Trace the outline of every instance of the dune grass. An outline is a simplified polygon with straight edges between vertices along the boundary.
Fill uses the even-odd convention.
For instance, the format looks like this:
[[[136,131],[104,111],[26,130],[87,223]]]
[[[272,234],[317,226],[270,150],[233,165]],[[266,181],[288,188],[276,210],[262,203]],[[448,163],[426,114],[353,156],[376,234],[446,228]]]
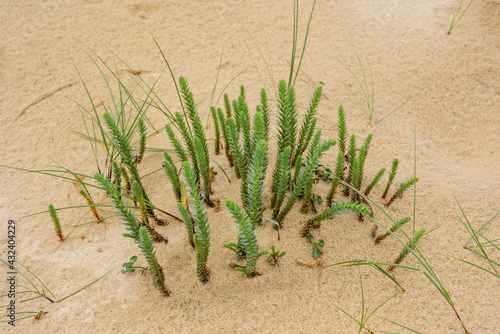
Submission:
[[[353,69],[337,58],[332,56],[328,56],[336,61],[349,72],[356,82],[361,91],[361,98],[350,88],[350,86],[343,82],[345,87],[354,98],[369,120],[370,122],[374,121],[374,105],[375,101],[374,97],[375,93],[374,82],[372,69],[368,57],[366,61],[367,65],[364,66],[358,53],[355,48],[351,45],[356,57],[361,75],[356,75]],[[412,96],[380,118],[375,121],[375,125],[379,123],[401,108],[422,92],[427,87],[424,87]]]
[[[457,9],[453,14],[452,20],[449,29],[446,35],[450,35],[455,26],[457,25],[463,16],[467,11],[473,2],[474,0],[470,1],[465,8],[463,8],[464,0],[461,0],[460,4]]]

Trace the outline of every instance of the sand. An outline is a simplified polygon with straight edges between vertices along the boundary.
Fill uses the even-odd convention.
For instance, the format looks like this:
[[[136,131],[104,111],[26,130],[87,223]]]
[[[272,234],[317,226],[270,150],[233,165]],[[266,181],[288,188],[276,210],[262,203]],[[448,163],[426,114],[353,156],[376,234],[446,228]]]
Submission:
[[[298,104],[306,107],[315,87],[322,84],[324,95],[319,108],[319,125],[325,138],[336,137],[334,125],[340,103],[345,107],[349,134],[356,134],[359,143],[370,133],[374,134],[365,172],[369,179],[382,167],[389,168],[394,157],[400,161],[396,184],[413,176],[416,157],[416,228],[430,231],[418,246],[444,285],[470,333],[500,333],[500,279],[457,260],[454,256],[486,267],[487,263],[462,247],[469,237],[458,219],[461,215],[455,195],[474,228],[479,228],[499,210],[500,158],[500,1],[475,1],[450,35],[446,35],[458,0],[416,1],[317,1],[305,56],[296,84]],[[237,229],[227,210],[209,213],[213,239],[208,262],[211,272],[210,282],[202,284],[196,278],[195,252],[188,247],[184,225],[175,221],[157,229],[169,238],[169,243],[156,245],[157,256],[164,269],[171,297],[162,297],[152,284],[151,274],[121,273],[122,264],[141,252],[131,240],[123,237],[124,227],[115,217],[103,223],[72,227],[93,220],[88,209],[63,210],[59,215],[67,241],[57,241],[48,213],[20,218],[46,209],[50,202],[57,207],[86,205],[73,183],[61,179],[2,168],[0,175],[1,198],[0,205],[0,257],[7,259],[7,221],[16,221],[16,258],[36,274],[59,299],[74,292],[110,270],[108,275],[82,292],[57,304],[39,299],[17,305],[17,312],[47,311],[40,319],[17,320],[15,328],[2,323],[2,332],[35,333],[292,333],[356,333],[359,326],[333,305],[337,305],[360,320],[362,304],[360,279],[364,290],[365,307],[371,310],[399,291],[394,283],[372,268],[306,268],[295,264],[296,259],[312,260],[310,244],[299,237],[300,223],[309,217],[300,213],[298,204],[286,219],[280,241],[269,223],[255,229],[261,250],[274,246],[287,252],[279,267],[272,267],[261,259],[257,266],[263,276],[242,279],[228,264],[235,261],[234,254],[222,245],[237,240]],[[97,171],[91,147],[77,132],[85,132],[78,106],[72,100],[90,107],[79,73],[96,101],[110,99],[100,73],[88,55],[116,66],[124,81],[133,85],[133,79],[122,59],[151,85],[166,68],[151,35],[157,39],[176,76],[186,76],[202,113],[209,105],[222,54],[222,60],[213,105],[230,80],[237,77],[225,90],[235,99],[241,85],[245,85],[249,105],[253,111],[263,86],[272,94],[272,79],[266,64],[271,65],[274,80],[288,78],[292,39],[293,1],[110,1],[91,0],[75,2],[51,1],[5,1],[0,5],[2,38],[0,42],[0,93],[2,165],[31,169],[52,169],[56,163],[77,172],[92,175]],[[461,326],[449,304],[421,272],[397,269],[394,274],[405,290],[379,309],[375,314],[423,333],[461,333]],[[324,265],[357,259],[393,261],[403,247],[393,238],[376,247],[370,236],[373,222],[359,223],[354,215],[345,215],[324,223],[314,236],[325,240]],[[373,74],[375,97],[373,121],[378,120],[423,88],[422,93],[380,123],[370,122],[343,83],[347,84],[359,98],[361,93],[354,78],[332,56],[361,74],[351,43],[366,66],[369,58]],[[167,211],[178,214],[170,187],[163,170],[144,178],[144,184],[154,204]],[[215,158],[227,172],[231,184],[220,171],[214,182],[214,198],[238,200],[239,182],[222,155]],[[170,78],[165,71],[154,91],[172,111],[181,110]],[[413,188],[386,211],[395,219],[413,215]],[[162,153],[147,152],[140,168],[143,175],[161,168]],[[366,326],[375,331],[411,332],[373,316]],[[162,130],[148,141],[149,148],[170,148],[166,134]],[[301,2],[299,37],[302,42],[311,1]],[[154,126],[161,130],[168,120],[157,109],[147,112]],[[499,217],[482,230],[489,239],[499,238]],[[336,147],[323,158],[324,165],[334,166]],[[373,190],[373,198],[380,204],[383,184]],[[391,223],[379,210],[374,215],[384,225]],[[277,148],[271,139],[270,160],[274,162]],[[324,195],[329,186],[320,183],[314,190]],[[411,266],[421,266],[411,255],[404,263]],[[107,202],[102,193],[91,192],[97,201]],[[101,210],[104,216],[113,215],[113,210]],[[1,281],[8,276],[3,266]],[[147,265],[141,255],[137,264]],[[213,126],[206,131],[213,139]],[[271,198],[267,187],[265,201]],[[498,252],[491,257],[499,262]]]

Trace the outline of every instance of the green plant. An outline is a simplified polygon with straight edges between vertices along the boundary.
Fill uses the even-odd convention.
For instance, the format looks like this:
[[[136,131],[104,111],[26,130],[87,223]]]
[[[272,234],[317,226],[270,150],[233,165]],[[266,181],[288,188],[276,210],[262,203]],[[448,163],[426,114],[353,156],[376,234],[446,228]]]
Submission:
[[[389,178],[382,196],[383,199],[385,199],[392,184],[396,174],[399,162],[398,159],[394,159],[392,165],[391,171],[389,175]]]
[[[105,113],[103,117],[108,127],[112,133],[113,139],[113,144],[119,152],[123,164],[127,168],[131,178],[137,182],[139,186],[142,191],[147,207],[147,215],[153,219],[156,222],[163,225],[165,223],[158,219],[154,211],[154,207],[151,203],[143,186],[139,174],[136,162],[134,161],[132,151],[126,135],[121,132],[115,121],[109,113]]]
[[[389,231],[388,230],[385,234],[378,236],[375,240],[375,244],[378,244],[387,237],[392,234],[397,230],[399,229],[405,224],[411,220],[411,217],[405,217],[403,218],[392,226]]]
[[[337,202],[326,208],[324,212],[308,220],[304,225],[301,233],[303,237],[309,237],[311,229],[319,228],[321,226],[321,222],[325,220],[330,219],[338,215],[348,212],[354,212],[358,214],[366,215],[370,215],[370,209],[362,204],[356,203],[349,201],[344,201],[342,202]]]
[[[319,160],[324,153],[326,151],[335,144],[335,140],[328,140],[320,143],[321,130],[318,130],[315,135],[313,140],[309,148],[307,157],[304,165],[300,170],[290,192],[285,206],[280,210],[275,219],[281,226],[284,218],[290,211],[305,187],[314,177],[314,173],[319,164]]]
[[[62,230],[56,210],[52,204],[50,204],[49,207],[49,212],[51,217],[54,224],[56,235],[59,237],[60,241],[64,241],[64,237],[62,233]]]
[[[142,162],[144,155],[146,147],[146,129],[143,118],[142,117],[138,119],[139,140],[139,149],[138,153],[136,157],[136,163],[138,164]]]
[[[386,206],[388,207],[393,203],[396,198],[398,198],[402,197],[403,192],[409,188],[411,186],[416,184],[416,183],[419,179],[418,177],[414,177],[414,178],[402,183],[395,193],[387,203]]]
[[[365,190],[364,195],[367,196],[368,196],[371,191],[376,184],[378,183],[385,172],[387,170],[384,168],[382,168],[376,175],[372,181],[367,187]]]
[[[448,31],[447,34],[450,35],[450,34],[453,29],[458,23],[469,8],[472,3],[475,0],[471,0],[468,4],[466,8],[461,12],[464,0],[461,0],[460,4],[456,11],[453,14],[452,20]]]
[[[272,245],[271,248],[271,252],[268,257],[267,260],[268,263],[272,265],[278,265],[279,267],[279,259],[282,257],[286,255],[286,251],[280,252],[276,250],[274,245]]]
[[[263,204],[263,191],[264,183],[267,167],[267,152],[268,144],[263,138],[256,144],[250,164],[246,181],[246,185],[243,187],[245,191],[241,193],[244,206],[246,212],[249,217],[251,222],[254,227],[262,222],[262,215],[266,208]]]
[[[307,240],[311,243],[312,247],[312,254],[314,257],[315,258],[319,258],[323,252],[322,248],[322,246],[323,248],[325,243],[323,239],[318,239],[317,241],[313,241],[314,239],[313,235],[309,234],[308,236],[307,234]]]
[[[217,117],[217,113],[215,107],[211,107],[211,115],[214,123],[215,135],[215,142],[214,147],[215,153],[217,156],[220,152],[220,149],[222,145],[221,143],[220,136],[220,130],[219,123]]]
[[[339,152],[337,156],[335,171],[333,178],[332,184],[326,198],[327,202],[328,207],[329,206],[333,203],[333,199],[334,197],[339,184],[343,177],[344,163],[344,156],[343,152],[339,148]]]
[[[120,195],[113,184],[106,178],[102,174],[96,173],[94,177],[106,190],[110,197],[114,205],[117,210],[119,215],[127,229],[128,233],[123,234],[123,236],[133,238],[135,242],[139,242],[139,231],[140,225],[128,206],[123,202]]]
[[[102,218],[98,211],[97,210],[94,202],[89,193],[87,192],[83,189],[82,190],[81,188],[80,193],[86,200],[92,213],[96,219],[97,223],[101,223],[102,222]]]
[[[403,260],[410,252],[410,250],[415,249],[416,245],[420,238],[424,235],[426,230],[422,229],[416,233],[413,237],[405,246],[397,258],[394,262],[394,264],[400,264]],[[395,269],[395,265],[391,266],[390,266],[388,270],[391,271]]]
[[[166,131],[177,155],[181,161],[187,161],[189,156],[193,167],[194,175],[199,185],[203,179],[203,194],[205,203],[211,207],[215,204],[210,200],[211,188],[209,156],[207,141],[200,118],[198,114],[192,93],[185,78],[180,76],[178,83],[180,88],[179,96],[184,113],[177,112],[172,116],[173,123],[180,133],[186,145],[186,150],[182,145],[175,135],[170,125],[166,124]]]
[[[266,250],[259,252],[259,245],[257,244],[257,240],[254,233],[254,228],[246,212],[239,207],[241,206],[230,200],[226,200],[226,206],[235,220],[238,226],[239,241],[245,250],[247,262],[245,267],[239,266],[235,266],[235,269],[243,273],[239,276],[242,277],[245,275],[250,276],[254,276],[259,275],[255,268],[257,261],[260,257],[270,253]],[[232,243],[225,245],[226,248],[233,249],[229,246],[236,246]]]
[[[272,193],[271,206],[274,210],[272,216],[275,220],[286,195],[290,182],[291,174],[288,162],[290,158],[291,148],[292,147],[288,146],[282,151],[280,151],[278,157],[276,161],[275,166],[272,177]],[[296,173],[298,170],[296,168]]]
[[[208,281],[210,271],[206,263],[207,262],[210,244],[210,226],[207,215],[205,206],[198,188],[195,173],[188,161],[183,161],[183,170],[185,179],[189,193],[189,209],[187,209],[179,202],[178,206],[188,230],[189,239],[193,238],[197,253],[196,257],[197,261],[197,274],[200,281],[204,283]],[[193,231],[194,235],[190,235],[191,231]]]
[[[149,267],[149,271],[152,273],[155,284],[159,291],[165,296],[169,296],[170,292],[165,285],[165,279],[162,266],[158,262],[157,260],[153,242],[147,230],[144,226],[141,226],[139,233],[139,246],[143,253],[148,263]]]
[[[141,269],[141,274],[144,274],[148,268],[146,268],[138,266],[134,266],[135,262],[139,259],[138,258],[137,256],[133,256],[130,258],[130,262],[127,262],[123,264],[124,269],[121,270],[122,274],[128,273],[135,272],[136,269]]]

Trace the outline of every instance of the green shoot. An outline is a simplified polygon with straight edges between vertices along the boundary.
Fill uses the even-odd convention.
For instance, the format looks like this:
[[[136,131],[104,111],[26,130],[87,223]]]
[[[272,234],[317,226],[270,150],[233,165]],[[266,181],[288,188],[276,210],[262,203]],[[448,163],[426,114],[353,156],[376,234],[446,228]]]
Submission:
[[[354,172],[355,172],[354,163],[354,161],[356,157],[356,141],[354,133],[350,138],[350,142],[347,155],[346,154],[346,159],[349,167],[348,168],[348,174],[346,180],[345,178],[346,183],[347,183],[351,184]],[[345,186],[344,191],[344,195],[349,197],[350,193],[350,188],[346,186]]]
[[[139,242],[139,224],[129,208],[121,199],[120,195],[117,191],[115,186],[107,179],[103,175],[96,173],[94,177],[106,190],[114,204],[119,213],[120,218],[123,220],[125,226],[129,233],[123,234],[123,236],[133,238],[135,242]]]
[[[419,240],[424,234],[426,230],[425,229],[421,229],[421,230],[417,232],[413,238],[407,243],[401,252],[398,257],[394,262],[394,264],[400,264],[407,255],[409,254],[410,250],[413,250],[416,246],[416,245]],[[395,266],[390,266],[388,270],[392,272],[395,268]]]
[[[195,233],[193,237],[197,252],[197,274],[200,281],[204,283],[208,281],[210,271],[206,263],[208,258],[210,243],[210,227],[205,206],[202,200],[201,195],[198,189],[198,184],[194,172],[194,171],[186,160],[183,164],[183,169],[189,195],[189,206],[194,223]],[[181,209],[182,207],[179,203],[179,207],[189,232],[189,221],[185,211]]]
[[[59,237],[60,241],[64,241],[64,237],[62,233],[62,230],[56,210],[52,204],[50,204],[49,207],[49,212],[51,217],[54,224],[56,235]]]
[[[247,259],[247,263],[245,267],[236,266],[235,269],[243,273],[239,276],[242,277],[245,275],[250,276],[254,276],[259,275],[255,268],[258,258],[270,252],[266,250],[259,253],[259,247],[254,233],[254,229],[249,217],[239,206],[239,205],[230,200],[226,200],[226,206],[238,225],[239,233],[238,231],[240,241],[245,250]]]
[[[349,201],[345,201],[341,202],[337,202],[326,208],[324,212],[308,220],[304,225],[301,233],[303,237],[307,237],[310,233],[311,229],[319,228],[321,226],[321,222],[328,219],[331,219],[336,216],[348,212],[354,212],[358,214],[368,216],[370,213],[370,209],[362,204],[356,203]]]
[[[170,292],[165,285],[165,279],[162,266],[159,264],[157,260],[153,242],[146,229],[143,225],[139,231],[139,246],[143,253],[148,263],[149,267],[154,279],[155,284],[159,291],[165,296],[169,296]]]
[[[387,170],[384,168],[382,168],[377,174],[372,181],[365,190],[364,195],[367,196],[368,196],[371,191],[376,184],[378,183],[385,172]]]
[[[342,177],[343,171],[344,154],[340,149],[339,151],[335,169],[335,173],[333,179],[332,184],[326,198],[328,207],[329,206],[331,206],[333,202],[334,197],[340,181]]]
[[[318,258],[322,255],[323,251],[322,246],[323,248],[325,243],[323,239],[318,239],[317,241],[313,241],[314,239],[313,235],[309,234],[307,237],[307,240],[311,243],[312,247],[312,253],[313,257],[317,259]]]
[[[163,164],[163,166],[168,177],[172,185],[173,191],[176,199],[178,203],[182,203],[182,189],[181,191],[182,184],[178,175],[177,170],[172,159],[169,154],[166,152],[164,154],[165,160]]]
[[[271,201],[271,207],[274,208],[273,214],[272,216],[275,220],[279,212],[281,206],[285,198],[289,185],[291,174],[289,167],[289,163],[291,151],[291,147],[287,146],[284,150],[280,152],[277,160],[275,166],[272,177],[273,181],[272,185],[273,195]]]
[[[393,225],[390,229],[390,231],[388,231],[384,234],[379,236],[375,239],[375,244],[378,244],[383,240],[390,235],[392,235],[395,231],[399,229],[405,224],[411,220],[411,217],[405,217]]]
[[[292,163],[296,160],[299,155],[300,157],[307,148],[309,144],[315,129],[316,118],[314,117],[316,113],[318,106],[322,93],[322,86],[316,88],[311,101],[308,108],[300,130],[297,144],[297,148],[294,153],[294,157],[292,157]]]
[[[134,266],[135,262],[139,259],[138,258],[137,256],[133,256],[130,258],[130,262],[127,262],[123,264],[124,269],[121,270],[121,273],[124,274],[128,273],[135,272],[135,269],[142,269],[140,273],[144,274],[148,268],[146,268],[138,266]]]
[[[262,222],[262,216],[265,209],[263,202],[263,193],[264,183],[267,167],[267,153],[268,145],[266,141],[263,139],[258,142],[253,153],[250,164],[246,184],[246,193],[241,193],[245,210],[249,217],[251,222],[254,227]]]
[[[219,124],[222,131],[222,135],[224,140],[224,144],[225,154],[231,168],[232,167],[234,166],[234,163],[230,148],[229,141],[229,135],[227,131],[227,125],[226,127],[227,122],[225,117],[221,109],[219,107],[217,110]]]
[[[142,162],[144,155],[146,147],[146,127],[145,127],[143,118],[141,116],[138,121],[138,126],[140,138],[139,136],[139,151],[137,156],[136,161],[138,164]]]
[[[415,177],[401,184],[400,186],[395,193],[387,203],[386,206],[389,207],[393,202],[396,198],[398,198],[402,197],[403,192],[416,183],[419,179],[418,177]]]
[[[385,199],[392,184],[396,174],[399,162],[398,159],[394,159],[393,161],[391,170],[387,184],[383,193],[382,198]]]
[[[96,219],[97,223],[101,223],[103,219],[97,210],[95,206],[95,204],[89,193],[87,192],[83,189],[82,190],[81,188],[80,193],[86,200],[92,213]]]
[[[284,218],[290,211],[305,187],[314,176],[315,171],[318,167],[320,158],[329,148],[335,144],[335,140],[327,140],[320,144],[321,131],[319,129],[315,135],[312,143],[309,148],[308,155],[306,159],[305,164],[301,169],[293,185],[287,201],[284,207],[279,212],[275,219],[281,226]]]
[[[274,245],[272,245],[271,248],[271,254],[270,252],[268,259],[267,257],[267,262],[271,265],[278,265],[279,267],[279,262],[280,258],[286,255],[286,251],[280,252],[276,250]]]
[[[215,149],[215,153],[217,156],[220,152],[221,144],[222,146],[220,139],[220,130],[219,123],[217,117],[217,113],[215,107],[211,107],[211,113],[214,124],[215,132],[215,142],[214,147],[215,145],[214,151]]]

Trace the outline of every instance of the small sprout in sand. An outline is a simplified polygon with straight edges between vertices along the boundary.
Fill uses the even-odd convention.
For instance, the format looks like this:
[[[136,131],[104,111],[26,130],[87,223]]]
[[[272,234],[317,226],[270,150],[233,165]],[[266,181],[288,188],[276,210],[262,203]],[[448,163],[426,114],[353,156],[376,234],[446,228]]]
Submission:
[[[64,241],[64,236],[63,236],[61,227],[58,216],[57,215],[56,210],[52,204],[50,204],[49,207],[49,212],[54,224],[55,228],[56,235],[59,237],[60,241]]]
[[[139,246],[143,253],[147,261],[151,272],[153,276],[154,282],[159,291],[165,296],[169,296],[170,292],[165,285],[165,279],[162,266],[158,262],[157,260],[153,242],[151,238],[148,233],[147,229],[143,225],[139,231]]]
[[[272,245],[271,248],[271,252],[267,260],[269,264],[274,265],[278,265],[279,267],[279,259],[284,256],[286,255],[286,251],[280,252],[276,250],[274,245]]]
[[[89,193],[87,193],[83,188],[82,190],[81,188],[80,193],[86,200],[92,213],[96,219],[97,223],[101,223],[103,221],[101,216],[97,210],[95,206],[95,204]]]
[[[144,155],[146,147],[146,127],[145,127],[143,118],[141,116],[138,121],[139,137],[140,135],[139,142],[139,151],[136,157],[136,163],[138,164],[142,162]]]
[[[147,270],[149,268],[146,268],[138,266],[134,266],[134,265],[138,258],[137,256],[133,256],[130,258],[130,262],[127,262],[123,264],[124,269],[121,270],[122,274],[124,274],[130,272],[135,272],[135,269],[142,269],[140,274],[144,274]]]
[[[312,247],[312,254],[316,259],[320,257],[322,255],[323,251],[322,246],[323,248],[325,243],[323,239],[319,239],[316,241],[312,241],[314,240],[314,236],[310,234],[307,236],[307,240],[311,243]]]
[[[394,159],[393,162],[390,175],[389,174],[389,178],[386,187],[382,196],[383,199],[385,199],[388,193],[389,189],[392,184],[396,174],[399,162],[398,159]]]
[[[368,196],[371,191],[376,184],[378,183],[385,172],[387,170],[384,168],[382,168],[377,174],[374,178],[372,182],[369,184],[364,193],[366,197],[367,196]]]
[[[401,252],[398,257],[394,262],[394,264],[400,264],[403,260],[408,254],[409,252],[415,248],[417,243],[421,237],[425,234],[426,230],[425,229],[421,229],[421,230],[417,232],[413,238],[406,244],[404,248]],[[392,271],[394,270],[396,266],[390,266],[388,270]]]
[[[404,218],[397,222],[390,228],[390,232],[386,232],[385,234],[378,236],[375,240],[375,244],[378,244],[387,237],[392,234],[397,230],[399,229],[405,224],[411,220],[411,218],[409,217],[404,217]],[[375,233],[376,232],[372,233],[375,234]],[[379,225],[374,225],[377,226]]]
[[[395,193],[387,203],[386,206],[388,207],[392,204],[395,199],[402,197],[403,192],[411,186],[415,184],[419,179],[418,177],[415,177],[401,184],[400,186]]]
[[[257,244],[257,240],[254,233],[254,228],[249,217],[244,210],[241,209],[239,205],[230,200],[226,200],[226,206],[238,225],[239,232],[239,240],[246,253],[247,263],[245,267],[234,265],[231,267],[243,273],[239,276],[241,277],[245,275],[252,277],[260,274],[255,269],[257,261],[260,257],[270,253],[266,250],[259,252],[259,245]],[[224,246],[231,249],[228,244]],[[237,245],[232,244],[233,247]]]

